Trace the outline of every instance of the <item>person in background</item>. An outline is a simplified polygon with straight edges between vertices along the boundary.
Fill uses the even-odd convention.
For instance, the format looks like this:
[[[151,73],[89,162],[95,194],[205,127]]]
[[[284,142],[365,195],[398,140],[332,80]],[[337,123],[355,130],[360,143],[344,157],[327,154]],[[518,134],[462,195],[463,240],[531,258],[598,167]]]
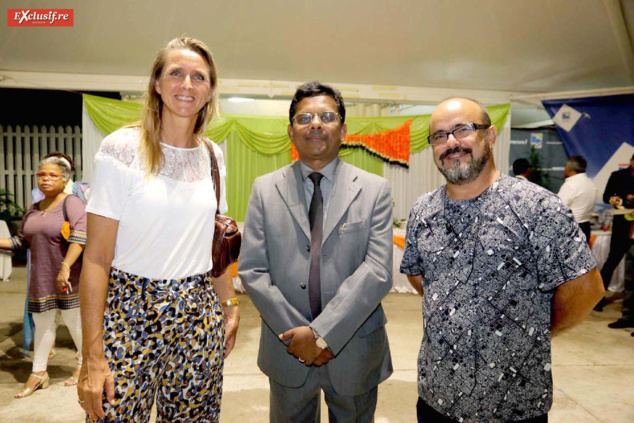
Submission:
[[[616,213],[613,217],[609,254],[601,270],[601,274],[606,290],[612,279],[613,273],[625,254],[634,243],[629,233],[630,227],[630,222],[626,220],[625,215]],[[604,203],[609,204],[617,209],[627,209],[634,208],[634,153],[630,159],[630,165],[623,169],[616,171],[611,174],[606,186],[603,196]],[[607,298],[603,298],[594,308],[595,311],[602,311],[604,307],[610,302]]]
[[[64,188],[65,193],[74,195],[81,199],[85,204],[89,193],[89,184],[86,182],[75,182],[72,177],[75,172],[75,166],[72,158],[68,155],[58,151],[54,151],[47,154],[44,158],[57,157],[64,159],[70,164],[71,170],[71,175]],[[25,312],[23,322],[23,350],[28,351],[32,342],[33,324],[32,317],[28,311],[28,297],[25,303]],[[32,191],[33,204],[39,202],[46,197],[39,188],[35,187]],[[27,262],[28,274],[27,285],[30,281],[31,263],[31,255],[30,250],[27,253]],[[49,354],[49,359],[53,358],[56,354],[54,341]],[[61,319],[61,313],[58,308],[56,315],[55,322],[58,326]],[[72,380],[76,382],[80,373],[77,373]]]
[[[46,371],[49,353],[55,340],[55,315],[59,309],[78,350],[78,364],[72,377],[65,382],[68,387],[76,384],[82,362],[82,337],[79,305],[79,279],[81,264],[78,259],[86,242],[86,217],[84,203],[77,197],[64,192],[65,187],[71,176],[71,165],[66,159],[59,157],[49,157],[41,161],[37,177],[38,187],[45,197],[31,206],[23,219],[18,235],[12,238],[0,240],[0,248],[13,250],[31,248],[31,274],[28,291],[28,311],[32,314],[35,326],[34,339],[33,372],[23,387],[16,393],[15,398],[25,398],[38,389],[46,389],[51,379]]]
[[[587,161],[581,156],[571,156],[566,162],[564,170],[564,175],[565,181],[558,193],[564,204],[570,208],[575,219],[586,237],[587,242],[590,242],[591,223],[590,222],[597,198],[597,189],[591,179],[586,176]]]
[[[89,235],[81,278],[82,293],[81,297],[85,360],[78,386],[79,403],[87,414],[87,421],[117,422],[148,421],[155,400],[159,422],[218,422],[220,412],[224,359],[233,350],[239,321],[239,312],[229,270],[217,278],[211,276],[213,262],[211,254],[216,211],[227,212],[225,188],[226,169],[221,149],[202,135],[208,123],[217,111],[217,68],[211,52],[201,41],[186,36],[171,40],[157,55],[151,71],[143,117],[140,122],[114,132],[104,139],[95,158],[95,175],[87,208]],[[213,186],[210,148],[217,157],[221,186]],[[216,200],[215,190],[220,190],[220,205]]]
[[[420,197],[414,204],[409,217],[401,271],[423,297],[423,315],[424,333],[418,360],[418,394],[417,414],[419,422],[547,422],[553,394],[551,367],[551,337],[581,322],[603,294],[603,286],[593,257],[572,214],[557,196],[533,183],[501,174],[495,167],[492,150],[498,134],[485,108],[477,101],[464,98],[450,98],[439,105],[431,115],[429,142],[433,150],[434,162],[447,181],[446,185]]]
[[[69,155],[58,151],[54,151],[47,154],[44,158],[55,157],[59,157],[64,159],[71,165],[71,177],[67,182],[63,192],[77,196],[85,203],[87,202],[89,191],[89,182],[74,181],[72,177],[76,170],[74,162]],[[32,190],[33,203],[38,202],[44,197],[43,193],[37,187]]]
[[[513,162],[512,169],[513,167],[513,172],[516,177],[517,178],[525,180],[529,180],[531,173],[531,169],[529,161],[525,158],[519,158]]]

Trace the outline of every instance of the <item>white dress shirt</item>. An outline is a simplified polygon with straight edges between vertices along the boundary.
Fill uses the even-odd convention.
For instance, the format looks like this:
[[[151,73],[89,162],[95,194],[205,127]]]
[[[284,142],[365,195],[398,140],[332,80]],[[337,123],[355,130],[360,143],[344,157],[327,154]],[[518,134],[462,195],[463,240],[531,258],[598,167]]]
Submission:
[[[558,195],[567,206],[570,207],[576,221],[580,223],[589,221],[593,212],[597,197],[597,189],[591,179],[587,177],[586,173],[579,173],[567,178],[561,187]]]
[[[323,204],[323,221],[325,225],[331,194],[334,188],[334,182],[336,177],[336,173],[340,159],[336,157],[331,162],[319,171],[324,177],[321,179],[320,186],[322,192]],[[310,204],[314,190],[314,185],[312,181],[308,176],[315,171],[303,162],[301,162],[301,170],[304,183],[305,201],[306,199],[307,210],[310,210]]]

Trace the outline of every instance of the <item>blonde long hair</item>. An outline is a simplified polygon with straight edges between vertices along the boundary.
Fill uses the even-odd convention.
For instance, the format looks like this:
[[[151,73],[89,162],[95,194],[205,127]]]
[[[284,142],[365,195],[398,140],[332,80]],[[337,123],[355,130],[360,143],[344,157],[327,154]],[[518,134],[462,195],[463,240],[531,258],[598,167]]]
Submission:
[[[200,141],[207,125],[218,112],[217,77],[217,68],[211,51],[203,42],[193,38],[183,36],[171,40],[157,55],[152,67],[142,119],[130,126],[141,128],[141,137],[140,150],[146,170],[146,176],[158,175],[164,163],[164,156],[160,145],[161,135],[161,119],[163,108],[163,102],[161,96],[156,90],[156,83],[159,79],[165,66],[169,50],[186,49],[198,53],[209,66],[212,95],[211,100],[199,111],[194,128],[194,134]]]

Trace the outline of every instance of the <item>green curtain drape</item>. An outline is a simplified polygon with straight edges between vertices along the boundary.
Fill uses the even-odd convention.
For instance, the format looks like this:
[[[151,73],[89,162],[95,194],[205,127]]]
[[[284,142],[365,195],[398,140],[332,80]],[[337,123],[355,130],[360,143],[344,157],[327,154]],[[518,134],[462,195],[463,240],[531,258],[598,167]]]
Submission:
[[[243,222],[253,181],[256,177],[270,172],[290,163],[291,142],[287,134],[288,118],[223,114],[220,118],[214,119],[205,132],[206,136],[218,143],[227,142],[227,199],[230,209],[228,214],[238,221]],[[347,118],[348,134],[365,134],[382,132],[398,127],[408,120],[412,121],[410,128],[410,155],[428,147],[429,123],[430,115],[411,116]],[[110,134],[124,125],[140,120],[143,105],[84,94],[83,98],[86,109],[97,128],[105,134]],[[343,148],[340,152],[341,159],[367,171],[383,176],[384,170],[384,161],[361,148]],[[500,129],[506,121],[510,108],[510,104],[487,107],[493,124]]]
[[[339,157],[344,161],[350,164],[380,176],[384,176],[384,161],[380,158],[371,154],[364,150],[359,148],[342,148],[339,153]]]
[[[96,127],[102,132],[107,135],[126,125],[134,122],[140,120],[143,108],[142,104],[128,102],[84,94],[83,95],[83,101],[87,111]]]
[[[207,127],[206,135],[217,142],[222,142],[228,138],[228,133],[239,133],[239,140],[254,150],[266,155],[275,155],[285,151],[290,151],[290,141],[287,135],[288,120],[285,118],[226,114],[215,120]],[[410,153],[415,153],[422,150],[428,146],[429,125],[430,115],[360,118],[351,117],[347,118],[348,134],[363,134],[383,132],[398,127],[408,120],[412,121],[410,128]],[[131,103],[84,94],[84,100],[87,110],[96,126],[103,132],[108,134],[126,124],[139,120],[142,110],[142,105],[135,103]],[[487,107],[493,124],[500,129],[504,124],[510,110],[510,103]]]
[[[234,132],[229,134],[227,140],[227,155],[226,160],[228,173],[226,178],[227,196],[227,201],[229,205],[229,214],[238,221],[244,221],[249,198],[254,180],[259,176],[269,173],[291,163],[290,152],[290,147],[285,151],[275,154],[264,154],[248,147],[245,143],[241,142],[238,134]]]

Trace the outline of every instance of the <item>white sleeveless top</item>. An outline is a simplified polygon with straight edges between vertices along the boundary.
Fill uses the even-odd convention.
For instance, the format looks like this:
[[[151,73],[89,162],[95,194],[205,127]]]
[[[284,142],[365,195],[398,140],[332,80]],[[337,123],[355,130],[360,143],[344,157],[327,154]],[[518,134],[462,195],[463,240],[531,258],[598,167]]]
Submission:
[[[212,268],[211,250],[214,230],[214,216],[217,206],[211,171],[209,151],[205,145],[194,148],[177,148],[161,143],[166,162],[158,176],[146,177],[145,167],[139,154],[140,128],[125,128],[116,131],[104,139],[95,158],[95,173],[91,188],[91,194],[86,208],[87,212],[119,221],[114,258],[112,266],[120,270],[144,277],[162,279],[178,279],[208,271]],[[227,210],[225,190],[226,170],[222,150],[212,142],[220,172],[220,212],[224,214]]]

